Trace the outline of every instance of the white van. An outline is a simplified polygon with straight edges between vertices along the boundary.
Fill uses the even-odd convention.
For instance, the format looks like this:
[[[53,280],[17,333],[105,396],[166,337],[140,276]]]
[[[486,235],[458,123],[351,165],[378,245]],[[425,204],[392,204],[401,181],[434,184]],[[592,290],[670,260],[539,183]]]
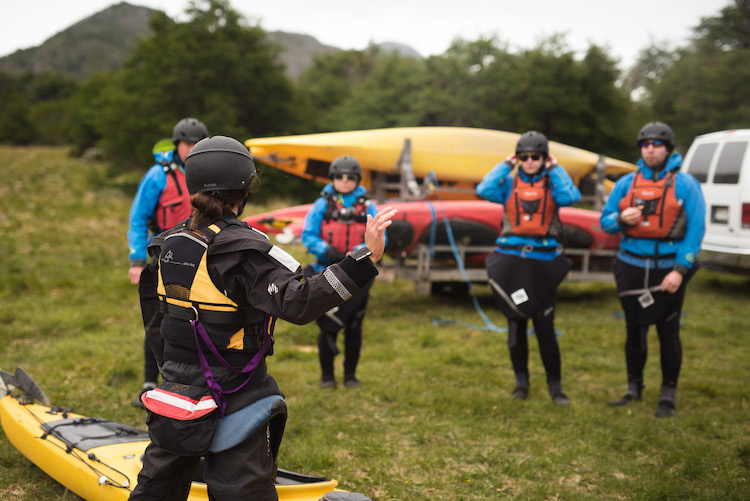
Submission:
[[[695,138],[685,157],[682,170],[691,174],[700,182],[706,203],[706,232],[698,259],[702,267],[746,274],[750,274],[750,155],[748,145],[750,141],[750,129],[741,129],[715,132],[702,135]]]

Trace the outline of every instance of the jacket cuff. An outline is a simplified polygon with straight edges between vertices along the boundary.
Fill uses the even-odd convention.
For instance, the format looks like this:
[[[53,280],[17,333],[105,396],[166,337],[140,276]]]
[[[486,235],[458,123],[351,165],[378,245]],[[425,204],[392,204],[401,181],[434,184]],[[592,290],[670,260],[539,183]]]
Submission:
[[[689,271],[689,269],[688,268],[684,266],[679,264],[675,264],[674,269],[674,271],[676,271],[682,275],[683,276],[685,276]]]
[[[138,259],[131,259],[130,262],[130,266],[133,267],[137,266],[141,267],[145,267],[147,263],[147,261],[146,260]]]
[[[352,280],[359,289],[363,288],[378,275],[377,269],[369,258],[357,261],[349,255],[345,259],[338,263],[338,265]]]

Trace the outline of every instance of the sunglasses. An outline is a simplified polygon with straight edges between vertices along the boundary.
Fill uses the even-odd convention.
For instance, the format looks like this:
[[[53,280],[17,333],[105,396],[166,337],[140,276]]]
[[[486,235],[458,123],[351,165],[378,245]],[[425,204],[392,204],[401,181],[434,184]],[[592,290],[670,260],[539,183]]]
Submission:
[[[538,161],[543,156],[540,154],[523,154],[518,156],[519,160],[522,162],[524,162],[530,159],[536,161]]]
[[[357,181],[359,180],[359,176],[350,174],[333,174],[332,177],[333,180],[348,180]]]
[[[656,147],[665,145],[664,141],[660,140],[644,140],[639,142],[639,144],[640,148],[644,148],[649,146],[650,145]]]

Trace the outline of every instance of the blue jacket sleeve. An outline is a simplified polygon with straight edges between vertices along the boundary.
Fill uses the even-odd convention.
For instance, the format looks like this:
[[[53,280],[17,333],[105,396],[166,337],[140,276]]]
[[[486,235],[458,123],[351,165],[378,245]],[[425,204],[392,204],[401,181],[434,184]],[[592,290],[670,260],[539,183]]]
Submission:
[[[679,245],[676,260],[677,264],[689,269],[694,265],[697,254],[700,249],[705,232],[705,217],[706,211],[705,202],[700,185],[694,177],[689,174],[678,172],[676,186],[676,195],[683,200],[683,206],[687,216],[687,225],[685,237]]]
[[[581,196],[580,190],[576,187],[568,173],[560,165],[554,165],[548,172],[550,180],[552,197],[556,204],[560,207],[573,205],[580,200]]]
[[[476,191],[479,196],[486,200],[498,203],[505,203],[509,196],[512,185],[512,178],[510,175],[512,169],[511,165],[503,161],[495,166],[491,171],[486,174],[482,180],[477,186]]]
[[[129,256],[131,263],[145,264],[148,258],[147,251],[149,240],[149,224],[157,204],[166,185],[166,175],[161,166],[157,164],[150,168],[140,182],[129,213],[129,229],[127,234],[129,247]]]
[[[326,262],[325,253],[329,244],[320,238],[320,231],[327,204],[326,198],[320,196],[313,204],[306,216],[302,236],[302,242],[306,249],[320,261]]]

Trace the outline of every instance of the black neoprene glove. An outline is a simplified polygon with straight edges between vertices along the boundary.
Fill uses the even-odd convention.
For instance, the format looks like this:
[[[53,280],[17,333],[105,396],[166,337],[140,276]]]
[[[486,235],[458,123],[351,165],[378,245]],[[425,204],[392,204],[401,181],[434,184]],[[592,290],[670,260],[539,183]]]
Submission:
[[[343,260],[346,256],[346,255],[334,247],[329,245],[326,250],[325,254],[326,258],[330,264],[334,264],[339,262]]]

